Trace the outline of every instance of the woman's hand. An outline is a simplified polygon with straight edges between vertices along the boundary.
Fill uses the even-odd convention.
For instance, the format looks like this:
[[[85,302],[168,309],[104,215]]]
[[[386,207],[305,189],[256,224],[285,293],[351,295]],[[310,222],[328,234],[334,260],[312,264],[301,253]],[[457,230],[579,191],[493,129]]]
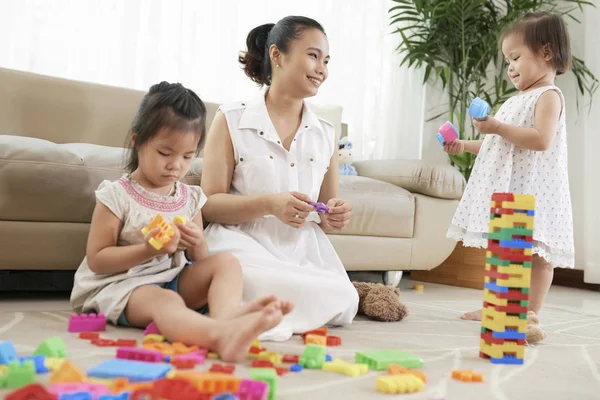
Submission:
[[[297,192],[285,192],[274,195],[271,199],[270,204],[270,214],[274,215],[281,221],[286,224],[296,228],[300,228],[304,225],[309,212],[314,211],[315,207],[307,203],[312,200],[307,195]]]
[[[353,206],[351,202],[343,199],[333,198],[328,201],[327,206],[329,207],[329,211],[320,215],[322,229],[327,233],[331,233],[343,229],[350,220],[353,214]]]
[[[176,224],[176,226],[180,232],[180,238],[178,248],[184,250],[192,249],[204,241],[203,231],[197,224],[192,221],[189,221],[184,224]]]
[[[171,254],[175,253],[178,249],[181,236],[179,229],[175,226],[173,226],[174,234],[170,241],[163,245],[160,250],[156,250],[148,241],[155,236],[160,230],[159,228],[155,228],[146,235],[144,243],[145,243],[146,247],[150,252],[150,254],[154,254],[158,255],[163,254]]]

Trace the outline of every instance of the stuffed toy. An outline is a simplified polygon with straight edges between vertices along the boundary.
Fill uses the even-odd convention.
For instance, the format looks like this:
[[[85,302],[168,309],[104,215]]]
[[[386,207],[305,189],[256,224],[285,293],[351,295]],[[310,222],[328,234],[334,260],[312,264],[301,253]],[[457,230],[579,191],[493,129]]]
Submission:
[[[352,149],[352,143],[347,140],[347,137],[342,138],[338,143],[339,161],[339,171],[340,175],[351,175],[356,176],[358,175],[356,169],[352,165],[352,154],[350,150]]]
[[[358,314],[364,315],[374,320],[387,322],[400,321],[408,315],[408,309],[399,300],[399,289],[386,286],[382,284],[362,282],[353,282],[359,296]]]
[[[527,317],[527,321],[526,340],[529,345],[533,345],[546,338],[547,335],[545,331],[542,330],[539,324],[539,319],[533,311],[528,311]]]

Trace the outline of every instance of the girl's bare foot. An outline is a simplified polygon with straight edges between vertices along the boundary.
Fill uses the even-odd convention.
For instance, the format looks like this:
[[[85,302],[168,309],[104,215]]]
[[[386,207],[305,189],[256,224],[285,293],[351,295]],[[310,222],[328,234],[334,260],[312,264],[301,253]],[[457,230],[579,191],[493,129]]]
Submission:
[[[273,328],[279,324],[283,317],[282,311],[275,301],[260,310],[231,320],[221,321],[222,327],[216,336],[218,337],[213,350],[218,353],[221,359],[226,362],[240,362],[245,358],[249,350],[252,341],[262,333]]]
[[[482,315],[482,311],[480,308],[480,310],[468,312],[463,314],[461,317],[461,319],[466,320],[477,321],[481,321]]]
[[[293,311],[294,307],[294,303],[290,301],[284,300],[280,300],[279,302],[279,306],[282,313],[282,315],[286,315],[292,311]]]
[[[250,313],[256,312],[261,310],[270,304],[280,300],[274,295],[269,295],[254,300],[243,305],[229,314],[223,319],[232,319],[237,318]]]

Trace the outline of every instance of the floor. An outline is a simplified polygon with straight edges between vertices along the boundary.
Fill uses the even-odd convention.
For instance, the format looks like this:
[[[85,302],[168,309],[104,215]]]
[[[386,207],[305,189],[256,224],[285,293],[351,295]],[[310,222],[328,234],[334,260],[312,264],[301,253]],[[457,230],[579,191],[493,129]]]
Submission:
[[[401,299],[409,308],[410,314],[404,321],[397,323],[378,323],[359,318],[349,327],[334,329],[335,333],[343,338],[343,346],[329,349],[331,356],[352,361],[356,351],[375,349],[399,349],[413,353],[424,360],[423,370],[429,377],[423,392],[401,396],[406,399],[445,399],[449,400],[480,399],[542,399],[546,400],[585,399],[598,399],[600,391],[600,293],[561,287],[552,288],[540,317],[545,330],[549,333],[548,339],[540,345],[527,348],[525,366],[494,365],[478,357],[480,323],[459,321],[459,317],[463,311],[477,308],[482,302],[482,291],[426,283],[424,293],[412,292],[410,279],[401,281]],[[104,360],[114,357],[114,349],[97,348],[65,331],[70,310],[66,299],[0,299],[0,341],[12,340],[21,355],[29,355],[42,339],[59,334],[66,341],[70,359],[85,370]],[[307,399],[381,399],[393,397],[375,392],[376,377],[384,373],[371,371],[361,377],[355,378],[319,371],[304,371],[298,374],[289,374],[279,379],[277,398],[293,400]],[[485,383],[464,383],[450,379],[451,369],[472,369],[485,375]],[[267,349],[284,353],[300,354],[303,346],[298,337],[284,343],[262,343]],[[104,336],[112,338],[141,338],[143,334],[139,330],[110,327]],[[239,365],[236,375],[248,376],[247,365]],[[47,380],[47,375],[40,378],[41,382]],[[199,370],[208,369],[205,364]],[[0,399],[5,392],[0,391]]]

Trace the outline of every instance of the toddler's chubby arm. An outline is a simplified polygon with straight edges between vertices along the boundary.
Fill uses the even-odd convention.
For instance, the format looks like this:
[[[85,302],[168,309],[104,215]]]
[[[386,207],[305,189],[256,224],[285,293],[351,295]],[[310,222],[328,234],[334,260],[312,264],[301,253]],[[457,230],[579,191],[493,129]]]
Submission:
[[[464,152],[468,152],[474,154],[478,154],[482,145],[483,140],[461,140],[457,139],[452,142],[444,145],[443,150],[449,154],[453,155],[457,155]]]
[[[484,120],[475,120],[474,125],[481,133],[496,133],[515,145],[536,151],[546,151],[550,146],[556,134],[560,115],[562,108],[562,102],[558,93],[553,90],[548,90],[541,95],[537,102],[534,117],[534,128],[522,128],[512,125],[500,122],[493,118],[488,117]]]
[[[126,246],[117,246],[117,241],[122,225],[122,221],[111,212],[104,204],[97,202],[93,213],[89,236],[88,237],[86,253],[88,266],[94,273],[101,274],[114,274],[126,271],[136,266],[144,263],[159,253],[146,243]],[[164,247],[161,252],[165,251]]]

